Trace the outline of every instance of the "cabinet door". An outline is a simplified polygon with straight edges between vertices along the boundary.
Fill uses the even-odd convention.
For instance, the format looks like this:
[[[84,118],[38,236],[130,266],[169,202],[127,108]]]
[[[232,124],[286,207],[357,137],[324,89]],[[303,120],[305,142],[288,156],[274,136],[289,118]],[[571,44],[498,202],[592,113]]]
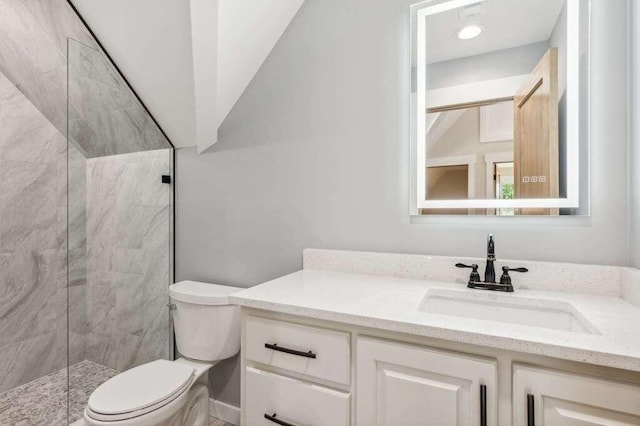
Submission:
[[[514,426],[580,426],[607,425],[611,426],[640,425],[640,387],[584,376],[520,365],[515,365],[514,370],[513,386]]]
[[[496,362],[466,355],[435,350],[412,345],[360,337],[357,342],[356,381],[356,424],[363,426],[409,426],[413,425],[466,426],[497,425],[497,415]],[[486,418],[486,423],[481,422],[482,417]]]

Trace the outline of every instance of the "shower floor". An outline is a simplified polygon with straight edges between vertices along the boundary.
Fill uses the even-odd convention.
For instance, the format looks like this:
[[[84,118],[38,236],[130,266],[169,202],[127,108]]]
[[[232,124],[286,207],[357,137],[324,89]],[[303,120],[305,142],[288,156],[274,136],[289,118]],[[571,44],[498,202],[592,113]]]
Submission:
[[[67,424],[67,369],[65,368],[0,394],[0,426],[65,426],[71,423],[78,422],[74,426],[84,424],[82,420],[84,408],[90,395],[98,386],[117,374],[117,371],[93,362],[86,360],[70,366],[69,382],[71,386],[69,420]],[[233,426],[223,421],[210,417],[210,426]]]
[[[0,394],[0,425],[4,426],[61,425],[67,425],[67,369],[65,368]],[[91,393],[101,384],[119,372],[90,361],[86,360],[70,366],[69,382],[71,386],[69,414],[71,423],[81,418],[86,404]]]

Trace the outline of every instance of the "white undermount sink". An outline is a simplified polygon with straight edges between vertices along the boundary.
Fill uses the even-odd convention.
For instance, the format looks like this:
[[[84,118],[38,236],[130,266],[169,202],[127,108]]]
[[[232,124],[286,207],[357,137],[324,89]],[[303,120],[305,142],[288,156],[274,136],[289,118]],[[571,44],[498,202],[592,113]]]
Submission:
[[[581,315],[570,303],[552,300],[524,297],[513,294],[502,294],[480,290],[473,292],[439,289],[430,289],[421,302],[419,310],[426,313],[438,314],[511,324],[590,334],[600,334],[598,330]]]

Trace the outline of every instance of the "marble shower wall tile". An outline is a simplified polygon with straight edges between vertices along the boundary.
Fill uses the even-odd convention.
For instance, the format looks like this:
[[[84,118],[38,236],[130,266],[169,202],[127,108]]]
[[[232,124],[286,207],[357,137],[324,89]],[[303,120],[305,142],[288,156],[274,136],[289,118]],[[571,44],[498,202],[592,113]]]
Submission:
[[[67,168],[66,138],[59,132],[4,74],[0,73],[0,379],[0,392],[22,384],[65,366],[67,361],[66,264],[66,173],[62,176],[60,171]]]
[[[86,160],[83,155],[73,144],[68,144],[68,170],[65,170],[65,179],[68,193],[67,197],[68,203],[67,211],[68,231],[62,245],[68,248],[66,255],[68,270],[68,276],[64,276],[59,280],[67,291],[68,305],[68,333],[66,337],[69,348],[69,363],[76,363],[86,359],[86,347],[89,330],[87,311],[87,208],[87,169]]]
[[[172,175],[172,150],[157,150],[129,154],[89,159],[87,165],[87,246],[88,253],[87,316],[88,333],[87,356],[90,360],[121,371],[151,360],[170,357],[168,291],[171,277],[172,241],[170,236],[173,210],[172,201],[172,186],[161,183],[161,175]]]
[[[58,44],[29,9],[28,2],[21,0],[0,0],[0,69],[22,92],[37,109],[61,132],[65,132],[66,120],[66,47]]]
[[[26,8],[41,27],[54,42],[57,46],[61,46],[63,55],[66,51],[67,38],[71,38],[97,49],[100,48],[87,29],[67,2],[62,2],[58,0],[23,1]]]
[[[70,41],[69,46],[69,104],[71,111],[69,126],[70,136],[86,153],[89,158],[168,148],[171,146],[168,141],[143,107],[135,97],[123,79],[101,51],[81,43]]]
[[[98,45],[66,0],[0,0],[0,70],[48,120],[64,136],[69,123],[70,138],[87,158],[155,149],[169,148],[170,144],[114,67],[100,50]],[[69,118],[67,114],[67,76],[71,83],[69,90]]]

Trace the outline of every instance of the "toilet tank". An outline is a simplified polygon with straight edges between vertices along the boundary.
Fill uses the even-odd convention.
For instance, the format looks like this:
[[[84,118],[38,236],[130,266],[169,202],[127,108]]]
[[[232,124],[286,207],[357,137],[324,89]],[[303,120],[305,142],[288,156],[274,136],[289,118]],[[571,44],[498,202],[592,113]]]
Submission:
[[[169,293],[173,307],[172,312],[177,349],[182,356],[199,361],[212,362],[228,358],[238,354],[240,347],[240,307],[230,304],[229,295],[242,290],[234,287],[190,281],[183,281],[170,286]]]

